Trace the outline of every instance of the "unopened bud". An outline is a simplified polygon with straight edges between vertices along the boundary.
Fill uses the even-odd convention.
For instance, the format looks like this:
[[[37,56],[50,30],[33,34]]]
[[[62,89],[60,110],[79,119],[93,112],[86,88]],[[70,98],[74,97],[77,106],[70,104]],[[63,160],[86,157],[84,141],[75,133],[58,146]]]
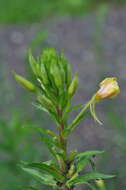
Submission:
[[[19,75],[14,72],[15,73],[13,73],[16,80],[18,82],[24,87],[28,90],[34,92],[35,90],[35,86],[29,81],[23,77]]]
[[[37,73],[37,63],[32,54],[31,50],[29,50],[28,55],[30,65],[34,74],[36,75]]]
[[[78,86],[78,82],[79,82],[77,73],[76,73],[74,78],[71,83],[68,89],[68,94],[71,96],[73,96],[75,93]]]
[[[66,64],[66,80],[67,86],[68,88],[71,82],[71,68],[70,64]]]
[[[52,100],[49,100],[46,96],[42,95],[39,95],[37,98],[40,103],[42,103],[42,105],[47,106],[50,108],[52,108],[53,104],[51,101]]]
[[[49,80],[48,77],[44,64],[42,63],[40,68],[41,70],[41,77],[44,84],[47,85],[49,84]]]
[[[62,79],[60,71],[60,69],[59,69],[57,64],[51,64],[50,74],[51,73],[52,74],[55,84],[57,88],[61,88],[62,86]]]
[[[71,177],[75,172],[75,167],[74,163],[72,163],[68,172],[67,177]]]
[[[96,184],[99,189],[100,190],[105,190],[106,189],[105,186],[104,181],[101,179],[99,179],[95,181]]]
[[[120,93],[120,89],[118,83],[117,84],[117,79],[113,77],[114,78],[107,78],[103,80],[100,84],[100,88],[97,92],[96,95],[96,99],[99,100],[106,98],[112,98],[116,96],[116,95]]]

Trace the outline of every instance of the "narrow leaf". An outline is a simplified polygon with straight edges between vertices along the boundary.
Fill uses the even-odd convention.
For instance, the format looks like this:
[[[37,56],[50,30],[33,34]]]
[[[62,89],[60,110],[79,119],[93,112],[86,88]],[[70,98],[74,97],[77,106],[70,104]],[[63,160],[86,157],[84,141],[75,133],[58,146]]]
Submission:
[[[87,151],[80,153],[76,155],[76,158],[81,158],[87,156],[93,156],[99,154],[103,154],[105,152],[103,151],[94,150],[92,151]]]
[[[63,179],[64,181],[64,176],[59,173],[58,172],[54,170],[55,169],[50,166],[44,163],[28,163],[27,166],[30,167],[34,167],[39,169],[43,169],[42,170],[47,172],[53,176],[54,178],[54,179],[62,181]]]
[[[106,179],[116,177],[113,175],[106,175],[106,174],[91,172],[93,173],[88,173],[84,175],[80,176],[79,176],[75,179],[71,181],[70,179],[69,182],[71,185],[75,185],[84,184],[86,182],[90,181],[91,180],[95,180],[100,178],[101,179]]]
[[[45,134],[53,137],[58,137],[53,131],[45,129],[41,127],[42,128],[38,128],[38,129],[44,136]]]
[[[89,112],[84,111],[86,112],[79,114],[78,115],[67,128],[64,129],[63,134],[64,136],[68,136],[75,128],[79,123],[79,122],[87,116]]]
[[[74,111],[83,107],[83,105],[81,104],[77,105],[75,105],[70,107],[70,106],[66,109],[63,115],[63,119],[66,119],[68,115],[69,114]]]
[[[51,175],[43,174],[36,170],[28,168],[22,167],[21,167],[23,170],[31,175],[37,180],[41,183],[47,185],[51,186],[55,186],[56,184]]]
[[[93,151],[87,151],[77,154],[76,156],[77,162],[76,160],[77,170],[78,172],[84,169],[89,162],[91,157],[95,155],[104,153],[104,151],[99,151],[95,150]]]

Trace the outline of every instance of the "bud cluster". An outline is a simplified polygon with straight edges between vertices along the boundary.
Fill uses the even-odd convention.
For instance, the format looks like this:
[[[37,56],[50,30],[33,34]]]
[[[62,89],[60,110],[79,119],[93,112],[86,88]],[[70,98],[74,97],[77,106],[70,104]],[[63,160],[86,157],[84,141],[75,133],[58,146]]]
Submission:
[[[63,53],[59,54],[57,53],[55,49],[51,48],[46,48],[43,52],[37,59],[34,58],[30,50],[29,53],[29,62],[31,66],[33,72],[38,83],[38,86],[35,87],[33,84],[22,77],[16,74],[17,73],[14,74],[16,79],[19,82],[26,88],[31,91],[33,91],[33,90],[30,89],[34,87],[34,91],[37,94],[37,101],[49,110],[50,106],[50,110],[54,111],[54,107],[57,107],[57,105],[63,110],[71,98],[75,93],[78,85],[78,75],[76,74],[72,81],[71,70],[71,69],[70,65],[67,60],[64,56]]]

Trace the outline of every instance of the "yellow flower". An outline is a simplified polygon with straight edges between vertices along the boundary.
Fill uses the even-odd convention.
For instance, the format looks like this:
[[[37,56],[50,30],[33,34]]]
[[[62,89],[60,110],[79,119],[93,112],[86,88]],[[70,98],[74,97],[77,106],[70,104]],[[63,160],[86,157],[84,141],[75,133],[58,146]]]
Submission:
[[[118,83],[117,84],[117,79],[113,77],[109,78],[107,78],[103,80],[100,84],[100,88],[97,92],[95,97],[96,97],[97,100],[100,100],[106,98],[112,98],[116,96],[116,95],[120,93],[120,89]]]

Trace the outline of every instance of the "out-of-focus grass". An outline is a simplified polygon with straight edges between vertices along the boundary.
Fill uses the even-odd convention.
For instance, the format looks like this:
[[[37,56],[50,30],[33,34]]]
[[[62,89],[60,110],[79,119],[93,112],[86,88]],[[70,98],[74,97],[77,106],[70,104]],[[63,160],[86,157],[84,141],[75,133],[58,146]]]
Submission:
[[[42,151],[40,153],[38,146],[41,146],[40,145],[36,143],[39,142],[39,135],[36,134],[34,128],[35,127],[37,126],[33,123],[34,122],[29,120],[25,121],[22,121],[17,113],[14,113],[10,119],[9,121],[4,120],[0,119],[0,186],[2,190],[9,190],[11,189],[15,190],[21,185],[30,185],[35,183],[33,182],[29,176],[25,175],[25,173],[20,169],[18,165],[20,162],[20,160],[29,161],[37,161],[46,158],[45,148],[42,147]]]
[[[7,1],[0,0],[0,22],[3,23],[17,23],[32,22],[39,21],[46,17],[48,17],[59,14],[74,14],[72,15],[80,14],[78,15],[84,14],[88,12],[98,6],[102,3],[125,3],[126,1],[126,0],[119,0],[121,1],[113,0],[110,2],[111,1],[99,0],[63,0],[65,1],[57,0],[26,0],[5,0]]]

